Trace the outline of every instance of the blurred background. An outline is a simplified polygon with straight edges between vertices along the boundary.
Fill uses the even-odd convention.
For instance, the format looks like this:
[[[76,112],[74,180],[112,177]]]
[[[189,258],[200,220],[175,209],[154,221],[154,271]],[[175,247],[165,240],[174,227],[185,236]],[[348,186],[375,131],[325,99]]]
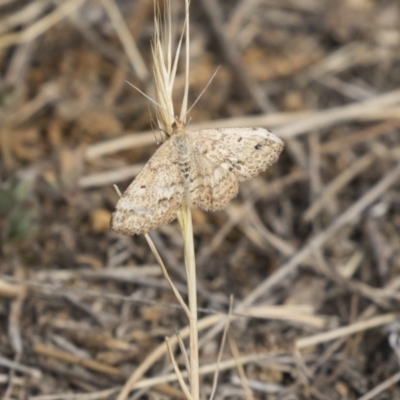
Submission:
[[[212,213],[193,210],[198,269],[200,318],[228,311],[230,294],[240,306],[241,318],[231,324],[231,346],[225,349],[224,356],[275,353],[268,360],[256,360],[245,365],[246,386],[236,368],[221,371],[217,398],[298,399],[359,399],[380,384],[384,385],[373,399],[400,399],[398,368],[400,352],[396,316],[399,304],[400,238],[400,3],[396,0],[198,0],[191,5],[190,103],[194,102],[219,66],[216,76],[191,112],[189,128],[264,126],[282,138],[287,145],[278,163],[255,179],[242,185],[239,195],[224,212]],[[0,0],[0,397],[7,399],[57,400],[72,399],[112,399],[145,357],[169,336],[186,325],[185,315],[179,308],[143,237],[123,237],[109,231],[109,219],[118,198],[113,183],[123,191],[157,148],[157,134],[150,102],[125,82],[130,82],[151,96],[153,91],[151,49],[154,15],[152,0]],[[183,294],[186,290],[181,238],[176,222],[156,229],[151,235],[173,279]],[[293,345],[303,338],[355,324],[358,334],[339,336],[295,351]],[[133,393],[130,398],[181,398],[175,382]],[[201,364],[215,362],[222,334],[209,334],[201,349]],[[184,20],[184,0],[172,0],[173,18],[178,37]],[[146,372],[146,376],[162,376],[170,364],[166,355]],[[184,76],[180,69],[176,81],[176,111],[180,105]],[[204,376],[204,394],[210,392],[212,377]]]

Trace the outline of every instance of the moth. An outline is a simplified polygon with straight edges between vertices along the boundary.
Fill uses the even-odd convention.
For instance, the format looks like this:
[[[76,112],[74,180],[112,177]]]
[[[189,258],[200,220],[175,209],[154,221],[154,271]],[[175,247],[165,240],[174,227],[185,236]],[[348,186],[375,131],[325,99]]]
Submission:
[[[192,132],[186,129],[183,123],[174,123],[174,132],[157,150],[117,202],[116,209],[111,218],[111,230],[126,235],[143,234],[175,219],[180,208],[185,205],[193,208],[197,207],[207,211],[215,211],[223,209],[238,193],[239,183],[252,178],[276,162],[284,147],[283,141],[264,128],[234,128],[204,129]]]

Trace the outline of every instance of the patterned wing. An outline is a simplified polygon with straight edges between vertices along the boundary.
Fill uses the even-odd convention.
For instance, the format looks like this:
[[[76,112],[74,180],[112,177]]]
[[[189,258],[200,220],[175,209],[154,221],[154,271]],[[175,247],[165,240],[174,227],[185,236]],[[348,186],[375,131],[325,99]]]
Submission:
[[[277,161],[284,146],[283,141],[267,130],[263,128],[224,128],[220,129],[205,129],[190,133],[195,148],[195,152],[203,157],[207,158],[211,163],[234,173],[239,181],[244,181],[252,178],[269,167]]]
[[[120,198],[116,206],[116,211],[112,214],[111,223],[111,229],[119,233],[129,235],[146,233],[155,228],[176,218],[178,209],[182,206],[184,198],[184,189],[182,181],[182,176],[179,169],[176,152],[170,140],[162,145],[154,154],[135,179]]]
[[[223,166],[216,164],[202,154],[194,150],[190,170],[190,201],[192,206],[198,207],[208,211],[217,211],[223,209],[238,192],[238,180],[235,174]]]

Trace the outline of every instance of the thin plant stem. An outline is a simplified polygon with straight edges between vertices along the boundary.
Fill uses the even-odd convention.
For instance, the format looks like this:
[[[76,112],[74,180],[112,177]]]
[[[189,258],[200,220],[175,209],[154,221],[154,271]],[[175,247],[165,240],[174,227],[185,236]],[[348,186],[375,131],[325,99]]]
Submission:
[[[200,399],[199,364],[198,324],[197,323],[197,286],[195,254],[194,246],[192,220],[190,206],[187,202],[179,214],[183,217],[179,218],[184,242],[184,254],[187,277],[189,317],[190,344],[189,342],[190,366],[189,374],[190,380],[190,386],[192,398],[196,400]],[[182,103],[180,119],[186,123],[189,85],[190,42],[189,17],[189,0],[185,0],[185,44],[186,48],[185,61],[185,82],[183,99]],[[181,44],[181,39],[179,45]]]
[[[187,277],[188,297],[190,342],[189,346],[190,362],[190,379],[191,395],[194,400],[198,400],[200,395],[199,372],[198,336],[197,321],[197,294],[196,271],[195,256],[193,236],[192,217],[190,207],[186,205],[179,211],[179,220],[183,236],[184,244],[184,254]]]
[[[144,235],[151,250],[162,270],[164,276],[170,286],[170,287],[181,306],[188,318],[189,318],[189,310],[181,296],[179,292],[173,283],[170,277],[162,259],[157,250],[151,238],[148,234]]]
[[[182,354],[185,365],[187,371],[190,371],[190,367],[189,358],[186,349],[185,345],[179,331],[177,331],[175,335],[177,338],[178,343]]]
[[[180,373],[179,367],[174,356],[172,348],[170,344],[170,339],[166,336],[165,340],[169,355],[174,369],[178,379],[180,385],[188,400],[193,400],[193,398],[189,392],[187,388],[181,372]]]
[[[229,327],[233,309],[233,297],[231,294],[230,299],[230,303],[228,316],[227,316],[224,329],[221,343],[220,348],[218,355],[217,362],[217,366],[214,375],[212,391],[209,400],[214,400],[214,397],[216,393],[219,373],[219,366],[221,361],[227,335]]]

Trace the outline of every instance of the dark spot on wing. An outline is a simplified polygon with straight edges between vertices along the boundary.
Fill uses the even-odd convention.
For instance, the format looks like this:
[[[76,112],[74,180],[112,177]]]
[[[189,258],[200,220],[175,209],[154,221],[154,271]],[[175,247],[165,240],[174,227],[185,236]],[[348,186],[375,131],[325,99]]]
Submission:
[[[239,137],[238,142],[241,142],[243,138],[241,137]]]
[[[255,147],[256,150],[258,150],[262,148],[263,147],[262,143],[257,143]]]
[[[139,188],[144,189],[147,187],[144,185],[143,185]]]

